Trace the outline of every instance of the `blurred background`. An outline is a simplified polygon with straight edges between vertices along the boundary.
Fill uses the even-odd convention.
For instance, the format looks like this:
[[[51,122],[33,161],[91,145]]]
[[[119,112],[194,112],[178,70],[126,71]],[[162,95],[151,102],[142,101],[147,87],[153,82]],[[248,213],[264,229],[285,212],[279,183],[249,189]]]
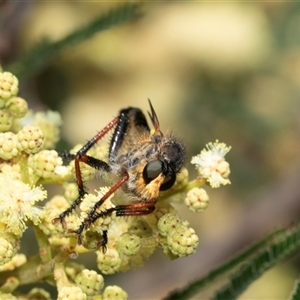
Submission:
[[[121,274],[105,277],[106,284],[117,284],[127,291],[131,299],[158,299],[218,266],[239,251],[274,230],[297,222],[300,218],[300,115],[300,3],[290,2],[229,2],[182,3],[167,1],[163,2],[144,3],[141,7],[142,14],[134,20],[100,33],[87,41],[65,51],[48,65],[35,74],[21,79],[21,89],[19,95],[26,99],[33,110],[51,109],[60,111],[63,120],[62,133],[64,143],[58,146],[69,148],[90,138],[116,115],[121,108],[135,106],[147,111],[149,97],[157,112],[163,132],[170,129],[185,141],[188,151],[187,165],[192,177],[196,173],[188,163],[192,155],[196,155],[208,143],[217,139],[233,147],[227,158],[231,166],[231,185],[215,190],[207,188],[211,201],[207,210],[201,214],[193,214],[183,207],[178,208],[183,218],[189,220],[201,239],[197,253],[187,258],[170,261],[159,251],[147,261],[144,267]],[[1,0],[0,5],[0,62],[4,69],[44,38],[54,41],[62,38],[75,29],[86,24],[116,5],[112,3],[67,1],[63,2],[29,1],[16,2]],[[280,299],[287,297],[299,272],[300,264],[299,257],[295,257],[270,271],[248,289],[241,299]],[[95,257],[83,257],[90,268],[96,268]],[[211,291],[205,291],[196,299],[205,299]]]

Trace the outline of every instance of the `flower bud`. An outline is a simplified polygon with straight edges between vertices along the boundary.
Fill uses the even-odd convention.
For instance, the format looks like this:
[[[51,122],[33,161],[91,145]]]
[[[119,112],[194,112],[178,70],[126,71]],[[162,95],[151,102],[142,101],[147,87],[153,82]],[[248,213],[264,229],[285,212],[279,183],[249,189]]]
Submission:
[[[4,100],[8,99],[13,96],[15,96],[18,92],[18,80],[12,73],[8,72],[1,72],[0,75],[0,99],[4,99]]]

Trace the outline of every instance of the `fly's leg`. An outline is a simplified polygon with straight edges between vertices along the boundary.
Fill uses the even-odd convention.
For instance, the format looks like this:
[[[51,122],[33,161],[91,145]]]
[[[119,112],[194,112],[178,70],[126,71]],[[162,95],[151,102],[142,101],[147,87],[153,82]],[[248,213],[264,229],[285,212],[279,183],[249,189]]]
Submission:
[[[89,216],[85,219],[86,224],[90,224],[94,222],[99,218],[102,218],[106,216],[110,215],[114,212],[116,212],[116,216],[137,216],[146,215],[151,213],[155,210],[155,206],[156,202],[154,201],[149,201],[147,202],[137,203],[125,205],[118,205],[94,214],[95,215]]]
[[[75,232],[78,236],[78,242],[79,246],[82,242],[81,237],[83,230],[87,228],[94,222],[98,219],[111,215],[114,212],[116,212],[116,216],[137,216],[146,215],[152,213],[155,209],[155,201],[149,201],[151,202],[146,202],[127,205],[118,205],[99,212],[92,215],[89,214],[85,219],[80,226]],[[103,231],[103,239],[101,242],[102,251],[105,253],[106,252],[108,239],[107,235],[107,231]],[[95,204],[101,203],[97,206],[100,206],[104,202],[103,198]]]
[[[103,137],[119,122],[119,117],[116,117],[105,127],[99,132],[80,149],[76,154],[64,153],[63,152],[61,156],[65,158],[70,160],[74,160],[76,181],[78,188],[78,196],[69,208],[63,212],[56,218],[51,221],[54,223],[60,222],[64,228],[66,226],[65,221],[65,217],[69,215],[81,202],[86,193],[87,193],[83,182],[80,167],[80,162],[86,163],[88,165],[96,169],[101,170],[108,172],[111,170],[109,165],[105,162],[87,155],[86,153]]]
[[[94,215],[98,215],[100,214],[95,212],[108,198],[122,186],[124,182],[126,182],[129,178],[127,173],[125,173],[120,180],[107,191],[102,197],[93,207],[89,212],[87,217],[84,220],[77,230],[73,231],[69,231],[77,234],[78,238],[78,244],[82,243],[81,239],[81,235],[84,229],[86,229],[94,222],[99,218],[102,216],[103,217],[108,215],[114,211],[115,207],[111,208],[109,208],[104,212],[108,212],[104,215],[100,215],[100,216],[95,218]],[[105,244],[101,246],[106,248],[107,240],[107,234],[106,236],[106,240],[104,237],[103,240]]]
[[[155,210],[155,206],[156,202],[154,201],[149,201],[151,202],[139,203],[128,205],[120,205],[115,207],[117,217],[118,216],[136,216],[147,215],[151,213]]]

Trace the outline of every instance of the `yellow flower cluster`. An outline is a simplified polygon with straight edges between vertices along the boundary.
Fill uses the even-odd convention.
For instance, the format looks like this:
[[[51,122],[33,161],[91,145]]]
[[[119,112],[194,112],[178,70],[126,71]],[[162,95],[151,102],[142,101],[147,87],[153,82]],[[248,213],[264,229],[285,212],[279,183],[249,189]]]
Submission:
[[[23,99],[17,96],[18,90],[18,80],[14,75],[8,72],[0,72],[0,173],[0,205],[1,225],[3,229],[0,234],[0,238],[7,240],[2,242],[3,246],[11,244],[13,251],[17,251],[19,247],[15,247],[3,232],[14,235],[14,239],[18,240],[22,235],[26,228],[29,221],[36,225],[40,222],[41,209],[36,207],[36,203],[46,198],[46,191],[40,186],[36,186],[30,179],[30,173],[35,173],[28,163],[28,159],[43,147],[44,140],[42,131],[37,126],[26,126],[18,130],[20,120],[25,117],[28,111],[27,102]],[[1,263],[6,262],[3,259]]]
[[[191,163],[196,165],[199,175],[195,180],[190,180],[187,168],[183,168],[177,176],[177,180],[171,189],[162,193],[158,199],[153,213],[137,217],[117,217],[115,211],[98,219],[84,228],[81,237],[81,245],[77,244],[77,230],[94,206],[110,187],[100,187],[93,193],[86,194],[79,205],[77,213],[71,213],[65,217],[63,224],[52,221],[69,207],[78,196],[78,188],[75,179],[74,161],[64,166],[61,156],[53,149],[59,139],[59,128],[62,123],[60,115],[55,111],[33,112],[28,109],[26,101],[18,96],[18,79],[10,72],[0,72],[0,248],[0,273],[23,266],[21,270],[31,275],[9,280],[10,288],[2,292],[0,286],[0,298],[17,299],[13,294],[6,291],[13,291],[18,285],[31,280],[39,281],[52,275],[57,285],[58,295],[57,299],[128,299],[127,293],[117,286],[108,286],[104,288],[104,277],[94,271],[87,270],[76,262],[68,263],[68,258],[86,252],[95,252],[98,269],[104,274],[111,274],[140,266],[160,247],[167,257],[174,259],[194,254],[199,244],[199,239],[194,229],[190,227],[188,222],[181,219],[171,202],[181,202],[194,212],[201,212],[208,206],[209,197],[202,186],[207,184],[214,188],[230,183],[228,177],[230,173],[229,165],[224,156],[231,149],[220,142],[211,143],[198,155],[192,158]],[[39,247],[40,258],[32,263],[19,253],[21,237],[28,226],[33,226]],[[130,203],[126,195],[119,192],[110,196],[98,209],[98,213],[108,211],[118,204]],[[47,193],[42,185],[47,183],[57,183],[63,188],[63,192],[48,199],[43,208],[36,205],[47,198]],[[101,160],[107,160],[109,146],[98,143],[87,154]],[[34,288],[23,299],[51,299],[50,293],[42,289]],[[85,183],[96,176],[96,170],[80,162],[82,178]],[[83,146],[77,145],[69,152],[74,154]]]

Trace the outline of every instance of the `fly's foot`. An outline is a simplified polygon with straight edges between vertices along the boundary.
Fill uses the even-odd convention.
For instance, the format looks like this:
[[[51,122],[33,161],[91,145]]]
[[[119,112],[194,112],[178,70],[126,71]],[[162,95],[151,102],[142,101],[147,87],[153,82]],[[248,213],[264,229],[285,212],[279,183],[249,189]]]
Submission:
[[[60,157],[69,161],[73,160],[77,157],[76,156],[75,154],[72,154],[66,151],[62,152],[60,152],[58,153]]]
[[[52,224],[56,225],[56,224],[60,223],[63,228],[65,229],[66,228],[66,224],[65,217],[67,217],[63,214],[59,215],[56,219],[55,217],[52,221]]]
[[[92,251],[96,251],[100,249],[105,252],[106,250],[106,243],[103,237],[104,234],[96,231],[87,230],[89,231],[85,231],[83,235],[82,236],[82,244],[85,248],[90,250]]]
[[[77,236],[77,243],[78,245],[82,245],[82,234],[83,228],[82,231],[80,226],[77,230],[68,229],[70,230],[66,231],[70,234],[76,234]]]
[[[99,242],[101,242],[100,244],[100,248],[101,248],[103,253],[106,253],[107,249],[108,238],[107,234],[107,230],[104,230],[102,234],[102,240]]]

